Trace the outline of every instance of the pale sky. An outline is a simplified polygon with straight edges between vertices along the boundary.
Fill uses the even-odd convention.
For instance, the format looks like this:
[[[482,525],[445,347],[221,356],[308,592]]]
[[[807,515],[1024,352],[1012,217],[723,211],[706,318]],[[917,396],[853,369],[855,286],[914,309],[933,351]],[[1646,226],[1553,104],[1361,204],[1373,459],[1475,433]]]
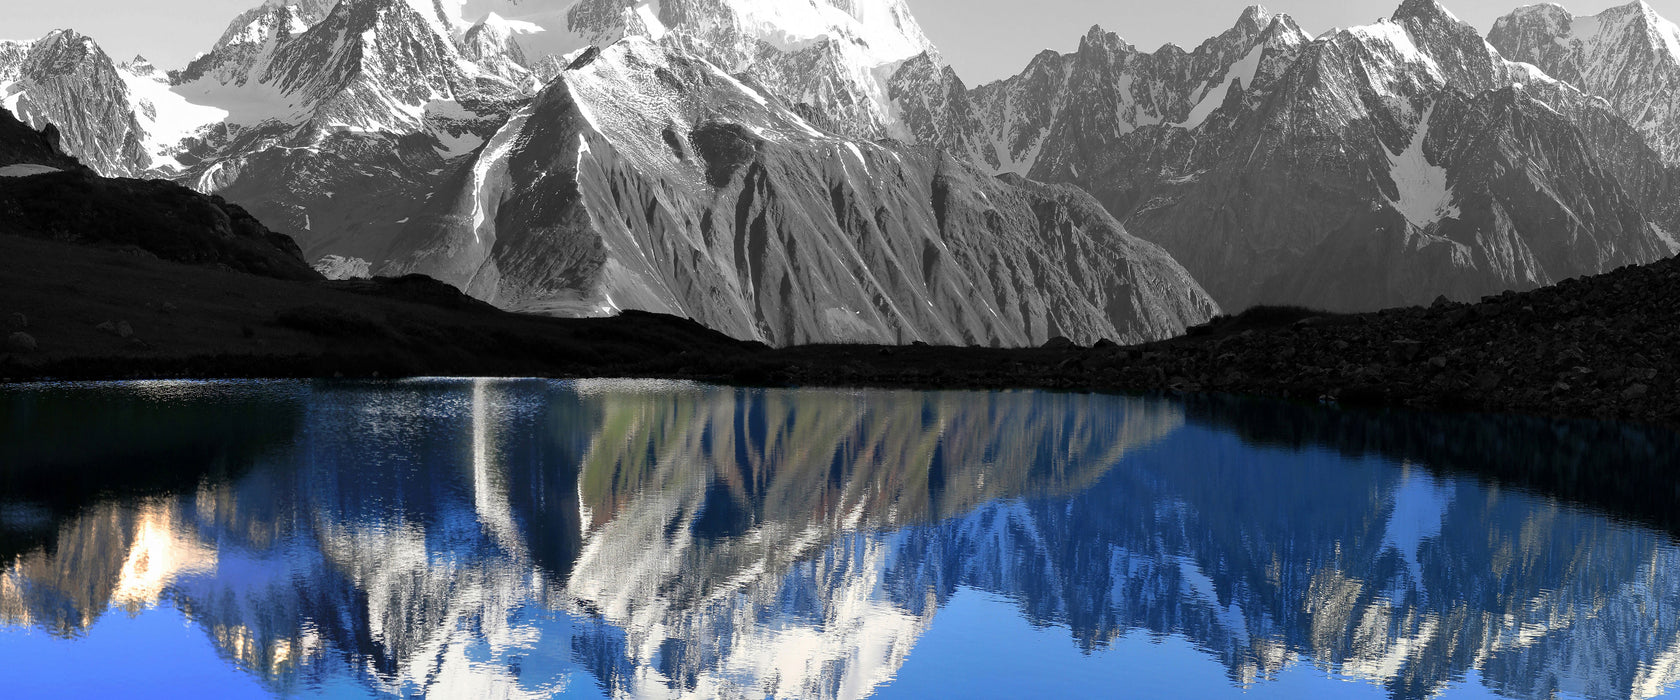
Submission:
[[[925,29],[966,82],[972,86],[1019,72],[1043,48],[1072,51],[1091,24],[1098,24],[1148,51],[1170,41],[1188,49],[1231,26],[1251,0],[907,0]],[[69,27],[91,36],[121,62],[141,52],[163,69],[180,68],[198,52],[208,50],[234,16],[261,0],[0,0],[0,39],[36,38],[54,28]],[[1369,23],[1392,12],[1401,0],[1276,0],[1267,4],[1272,10],[1292,14],[1309,33],[1316,34],[1334,27]],[[1459,17],[1486,31],[1497,17],[1533,0],[1445,0],[1444,4]],[[1577,14],[1592,14],[1628,0],[1566,0],[1561,3]],[[1659,13],[1680,22],[1680,0],[1649,0]]]

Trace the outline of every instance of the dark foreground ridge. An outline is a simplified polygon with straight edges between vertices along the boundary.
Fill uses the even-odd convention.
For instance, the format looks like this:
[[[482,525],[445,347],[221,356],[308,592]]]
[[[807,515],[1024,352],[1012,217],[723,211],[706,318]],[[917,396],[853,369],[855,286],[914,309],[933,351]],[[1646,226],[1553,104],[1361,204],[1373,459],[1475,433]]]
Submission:
[[[1680,395],[1673,369],[1680,358],[1680,259],[1670,259],[1522,293],[1507,292],[1470,305],[1439,300],[1433,305],[1340,316],[1296,308],[1261,307],[1191,329],[1185,337],[1134,347],[1064,348],[1015,351],[935,349],[797,348],[776,353],[778,379],[797,384],[853,383],[916,386],[1037,387],[1107,391],[1216,392],[1352,404],[1626,420],[1680,428]]]
[[[555,319],[502,312],[425,277],[343,282],[275,279],[212,266],[180,264],[126,247],[98,247],[0,234],[0,321],[29,336],[31,348],[11,341],[0,355],[0,376],[13,381],[48,379],[485,376],[681,378],[735,384],[911,387],[1247,394],[1305,401],[1625,420],[1680,428],[1674,367],[1680,340],[1680,260],[1672,259],[1525,293],[1508,293],[1473,305],[1448,303],[1356,315],[1330,315],[1300,309],[1262,308],[1212,321],[1181,338],[1133,347],[1078,347],[1064,342],[1033,349],[849,346],[810,346],[776,349],[728,338],[684,319],[634,312],[610,319]]]

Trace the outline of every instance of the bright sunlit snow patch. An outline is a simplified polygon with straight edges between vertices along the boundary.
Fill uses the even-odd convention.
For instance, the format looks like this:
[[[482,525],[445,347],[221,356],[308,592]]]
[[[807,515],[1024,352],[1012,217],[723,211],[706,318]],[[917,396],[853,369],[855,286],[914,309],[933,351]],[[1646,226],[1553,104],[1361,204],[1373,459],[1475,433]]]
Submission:
[[[230,115],[227,110],[190,101],[161,80],[136,74],[127,68],[118,68],[118,72],[139,107],[137,114],[147,135],[146,148],[153,158],[168,164],[175,164],[170,154],[179,147],[182,141],[207,126],[223,122]]]
[[[1680,255],[1680,237],[1666,230],[1654,223],[1647,223],[1653,234],[1667,247],[1671,255]]]
[[[252,80],[244,85],[224,85],[210,79],[203,79],[172,88],[191,103],[212,105],[226,113],[226,123],[249,126],[272,120],[287,122],[292,121],[302,112],[302,106],[297,98],[285,94],[278,87]]]
[[[1448,174],[1445,168],[1433,165],[1423,151],[1434,109],[1432,105],[1421,116],[1416,132],[1408,147],[1398,154],[1387,154],[1390,164],[1390,176],[1397,190],[1397,198],[1391,202],[1414,226],[1424,228],[1445,218],[1458,216],[1459,210],[1454,203],[1455,196],[1448,182]]]
[[[1444,80],[1439,65],[1419,48],[1418,44],[1404,27],[1386,19],[1373,24],[1350,28],[1346,30],[1355,39],[1377,46],[1386,46],[1388,51],[1371,54],[1370,58],[1380,64],[1388,64],[1381,73],[1394,73],[1392,69],[1404,64],[1422,65],[1433,79]]]
[[[512,34],[535,34],[545,31],[541,26],[531,22],[504,18],[495,12],[490,12],[481,22],[487,26],[501,28]]]
[[[464,132],[459,135],[455,135],[443,130],[433,131],[433,136],[439,141],[440,147],[438,151],[439,155],[446,159],[451,159],[471,153],[485,143],[485,139],[470,132]]]
[[[1205,95],[1192,110],[1181,127],[1192,130],[1197,128],[1217,109],[1223,104],[1233,84],[1240,79],[1243,89],[1251,89],[1264,53],[1265,44],[1257,44],[1247,55],[1229,68],[1224,81]]]
[[[668,31],[659,18],[660,7],[657,1],[649,3],[643,3],[636,6],[635,11],[647,31],[650,38],[656,41],[662,40]]]
[[[473,230],[475,242],[479,242],[493,231],[494,206],[491,197],[505,190],[507,183],[508,159],[531,113],[528,109],[518,113],[492,137],[478,160],[473,165],[474,208],[473,215]],[[492,230],[486,230],[487,221],[492,226]]]

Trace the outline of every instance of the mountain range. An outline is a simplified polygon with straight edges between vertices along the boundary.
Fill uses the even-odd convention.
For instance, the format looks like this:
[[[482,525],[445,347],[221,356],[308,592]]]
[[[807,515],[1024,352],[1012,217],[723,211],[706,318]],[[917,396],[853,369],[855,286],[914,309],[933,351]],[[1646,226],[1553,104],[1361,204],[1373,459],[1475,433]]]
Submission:
[[[834,341],[1029,346],[1051,339],[1143,341],[1172,336],[1219,313],[1269,303],[1357,311],[1530,289],[1680,253],[1680,115],[1670,87],[1680,80],[1680,30],[1640,2],[1583,18],[1551,4],[1517,9],[1485,36],[1432,0],[1408,0],[1378,23],[1310,35],[1288,16],[1250,7],[1231,28],[1189,51],[1170,44],[1148,53],[1097,27],[1070,53],[1042,52],[1019,75],[970,89],[940,55],[901,0],[554,0],[549,1],[271,0],[238,16],[212,48],[179,70],[162,71],[140,56],[121,64],[72,29],[0,45],[0,103],[34,128],[55,127],[62,149],[102,176],[164,178],[227,199],[294,240],[327,275],[425,273],[508,310],[588,317],[635,309],[683,315],[736,337],[783,345]]]

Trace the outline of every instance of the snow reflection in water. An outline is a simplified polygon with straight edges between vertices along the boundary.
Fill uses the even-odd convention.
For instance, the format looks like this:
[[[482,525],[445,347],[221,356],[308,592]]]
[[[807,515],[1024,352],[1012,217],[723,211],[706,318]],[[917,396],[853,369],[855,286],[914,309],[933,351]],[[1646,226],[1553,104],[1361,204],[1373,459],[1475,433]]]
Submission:
[[[1640,431],[1453,417],[1368,416],[1217,400],[1171,401],[1063,394],[731,389],[683,383],[424,380],[392,383],[137,383],[16,387],[1,393],[0,486],[0,687],[8,697],[181,684],[228,694],[855,698],[953,692],[1004,697],[1032,693],[1426,696],[1489,691],[1512,697],[1646,698],[1670,691],[1680,670],[1680,552],[1666,533],[1456,472],[1479,459],[1495,474],[1563,459],[1650,460],[1675,456],[1672,436]],[[124,660],[146,649],[173,655],[169,668]]]

